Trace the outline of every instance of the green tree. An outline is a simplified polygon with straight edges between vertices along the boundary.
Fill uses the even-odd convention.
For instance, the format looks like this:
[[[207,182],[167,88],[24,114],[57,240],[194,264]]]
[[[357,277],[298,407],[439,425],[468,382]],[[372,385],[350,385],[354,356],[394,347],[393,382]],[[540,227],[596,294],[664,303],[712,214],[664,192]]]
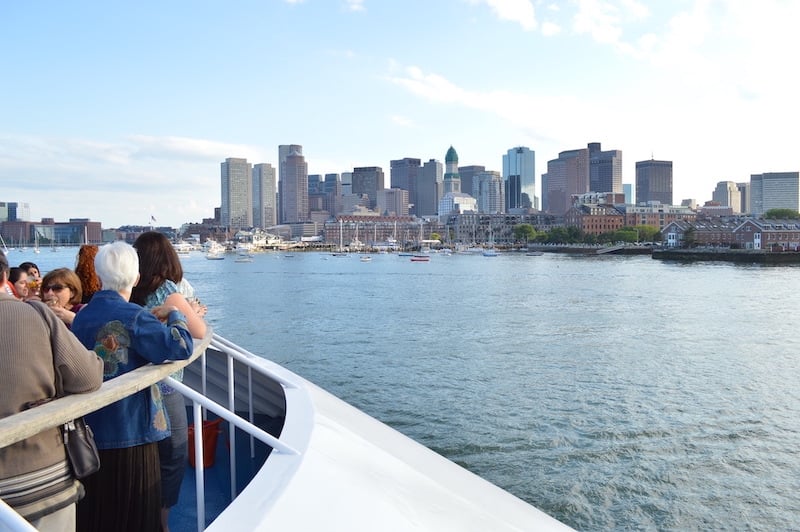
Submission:
[[[524,224],[519,224],[514,227],[513,232],[515,240],[519,242],[523,241],[527,243],[535,240],[537,236],[537,233],[535,229],[532,225],[523,223]]]
[[[433,232],[432,234],[431,232],[430,239],[433,240],[440,240],[441,242],[441,238],[439,234],[435,232]]]
[[[776,208],[767,210],[765,214],[763,215],[764,219],[800,219],[800,212],[791,209],[785,208]]]

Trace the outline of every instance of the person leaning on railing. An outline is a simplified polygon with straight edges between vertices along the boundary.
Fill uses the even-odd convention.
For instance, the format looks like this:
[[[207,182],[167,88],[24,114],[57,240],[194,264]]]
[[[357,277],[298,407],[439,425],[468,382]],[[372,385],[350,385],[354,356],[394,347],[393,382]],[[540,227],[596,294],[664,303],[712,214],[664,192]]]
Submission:
[[[102,531],[158,532],[161,528],[161,493],[158,442],[169,436],[169,425],[158,386],[154,385],[85,416],[93,429],[102,464],[98,472],[84,479],[86,496],[77,509],[78,528],[83,532]],[[189,359],[193,350],[193,341],[186,324],[186,317],[173,306],[167,305],[146,309],[129,301],[132,289],[139,276],[138,254],[129,244],[120,241],[100,247],[94,265],[103,287],[75,317],[71,330],[86,347],[93,348],[105,362],[104,379],[109,380],[147,364]]]
[[[171,242],[162,233],[151,231],[140,234],[133,245],[139,258],[139,281],[132,291],[131,301],[147,308],[153,308],[163,305],[173,305],[186,316],[188,328],[193,338],[200,339],[206,335],[206,324],[203,318],[207,309],[195,299],[182,291],[181,286],[189,286],[184,277],[181,261]],[[159,442],[159,453],[161,472],[162,500],[162,531],[169,532],[169,510],[177,504],[188,457],[188,427],[184,397],[162,381],[159,385],[172,432],[170,436]],[[179,382],[183,381],[183,369],[170,376]]]
[[[40,302],[25,303],[0,292],[0,418],[10,416],[56,397],[56,380],[61,379],[60,386],[65,394],[90,392],[99,388],[102,383],[103,363],[97,355],[80,344],[61,321]],[[67,462],[60,427],[54,427],[0,450],[0,497],[40,531],[64,531],[75,530],[75,503],[83,494],[83,487],[72,475]],[[0,251],[0,281],[6,282],[9,269],[6,257]]]

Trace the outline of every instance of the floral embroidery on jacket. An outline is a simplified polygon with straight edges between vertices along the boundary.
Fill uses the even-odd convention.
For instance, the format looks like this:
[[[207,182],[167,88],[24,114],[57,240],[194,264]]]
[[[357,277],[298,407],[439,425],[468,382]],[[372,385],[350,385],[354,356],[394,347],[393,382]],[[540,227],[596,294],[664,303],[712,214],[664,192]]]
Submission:
[[[128,348],[131,342],[128,332],[120,321],[116,320],[103,325],[98,331],[94,351],[104,360],[104,378],[107,379],[119,375],[120,366],[128,363]]]

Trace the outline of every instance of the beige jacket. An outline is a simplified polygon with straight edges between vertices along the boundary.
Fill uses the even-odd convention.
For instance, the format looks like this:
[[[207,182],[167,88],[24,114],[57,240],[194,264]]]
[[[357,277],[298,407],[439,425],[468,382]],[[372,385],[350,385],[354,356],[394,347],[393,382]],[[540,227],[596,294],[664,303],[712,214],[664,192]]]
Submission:
[[[103,362],[94,352],[86,349],[65,326],[44,304],[37,302],[24,303],[0,292],[0,400],[0,419],[28,409],[30,403],[56,397],[56,374],[54,365],[58,365],[64,394],[83,393],[97,390],[102,383]],[[44,515],[59,508],[48,508],[47,500],[57,501],[61,507],[66,499],[77,499],[77,495],[65,497],[65,490],[75,491],[78,486],[66,467],[66,457],[60,428],[53,428],[0,450],[0,496],[28,518],[36,518],[22,510],[30,500],[36,500],[37,514]],[[20,485],[26,485],[26,496],[20,498]],[[31,492],[36,492],[37,486],[43,488],[38,497],[31,497]]]

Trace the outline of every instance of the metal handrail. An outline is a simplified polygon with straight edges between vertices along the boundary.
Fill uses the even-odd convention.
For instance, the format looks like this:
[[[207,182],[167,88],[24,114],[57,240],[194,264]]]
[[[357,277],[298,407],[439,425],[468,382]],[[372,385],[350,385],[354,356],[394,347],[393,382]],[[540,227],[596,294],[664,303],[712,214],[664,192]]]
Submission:
[[[233,400],[234,380],[233,361],[246,365],[248,369],[248,382],[252,381],[252,370],[256,371],[278,382],[286,388],[298,388],[298,384],[259,365],[254,359],[262,359],[217,335],[208,327],[206,337],[196,341],[193,353],[189,360],[157,365],[147,365],[103,383],[99,390],[90,393],[70,395],[0,420],[0,448],[14,444],[47,429],[59,426],[72,419],[95,411],[160,381],[164,381],[171,387],[192,401],[195,420],[202,420],[202,408],[212,412],[272,448],[274,452],[297,457],[301,452],[235,414]],[[228,360],[229,376],[229,404],[227,408],[209,399],[199,392],[169,377],[174,372],[202,357],[202,393],[206,391],[205,349],[210,346],[225,354]],[[21,532],[35,530],[29,523],[4,502],[0,500],[0,525]],[[197,516],[198,530],[204,530],[204,490],[202,470],[202,460],[195,461],[197,483]],[[203,457],[202,431],[197,429],[194,436],[195,456]],[[235,459],[234,431],[229,431],[231,442],[231,464]],[[235,473],[231,475],[231,500],[235,497]],[[251,410],[250,421],[254,417]]]

